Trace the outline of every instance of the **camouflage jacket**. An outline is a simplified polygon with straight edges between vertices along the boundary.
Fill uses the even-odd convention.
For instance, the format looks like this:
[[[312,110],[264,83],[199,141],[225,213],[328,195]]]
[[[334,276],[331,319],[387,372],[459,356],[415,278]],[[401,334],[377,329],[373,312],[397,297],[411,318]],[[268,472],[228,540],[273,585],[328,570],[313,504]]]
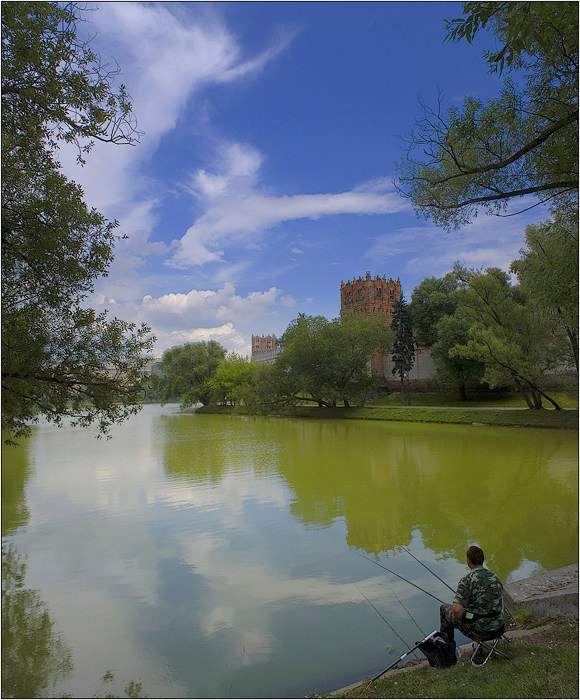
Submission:
[[[473,569],[459,581],[454,601],[461,604],[466,612],[476,614],[473,622],[474,628],[484,631],[494,631],[503,626],[502,602],[503,586],[497,575],[482,567]],[[471,624],[467,618],[464,623]]]

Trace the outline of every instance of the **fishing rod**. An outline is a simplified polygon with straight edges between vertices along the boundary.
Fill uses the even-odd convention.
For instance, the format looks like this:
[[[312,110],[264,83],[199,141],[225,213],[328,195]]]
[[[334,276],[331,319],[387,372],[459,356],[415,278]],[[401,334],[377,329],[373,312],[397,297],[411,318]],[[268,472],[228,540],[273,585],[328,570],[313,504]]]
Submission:
[[[428,571],[432,574],[450,590],[455,594],[455,590],[450,586],[433,571],[428,567],[420,560],[407,548],[401,545],[401,548],[405,551]]]
[[[416,645],[408,650],[407,652],[402,655],[394,662],[385,669],[371,679],[370,683],[366,686],[365,690],[370,684],[378,679],[383,675],[393,668],[401,661],[416,650],[420,645],[424,643],[436,634],[438,630],[434,630],[421,641],[416,643]]]
[[[406,582],[433,598],[442,604],[446,604],[441,599],[412,582],[400,575],[384,566],[378,562],[363,555],[358,554],[363,558],[373,563]]]

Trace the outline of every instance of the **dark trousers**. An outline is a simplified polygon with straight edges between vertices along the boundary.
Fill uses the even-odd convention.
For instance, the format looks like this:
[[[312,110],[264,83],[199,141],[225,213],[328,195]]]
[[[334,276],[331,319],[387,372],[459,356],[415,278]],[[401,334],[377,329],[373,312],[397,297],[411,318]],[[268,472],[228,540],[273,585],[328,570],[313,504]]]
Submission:
[[[459,629],[464,634],[470,638],[470,632],[474,631],[472,624],[467,625],[462,621],[455,618],[452,611],[452,604],[442,604],[440,607],[440,631],[446,634],[450,641],[454,640],[454,630]]]
[[[440,631],[446,634],[450,641],[454,639],[454,630],[457,629],[469,638],[479,641],[484,641],[494,639],[502,634],[505,630],[503,623],[503,618],[501,625],[494,631],[480,629],[476,622],[466,622],[455,618],[453,614],[451,604],[442,604],[440,607]]]

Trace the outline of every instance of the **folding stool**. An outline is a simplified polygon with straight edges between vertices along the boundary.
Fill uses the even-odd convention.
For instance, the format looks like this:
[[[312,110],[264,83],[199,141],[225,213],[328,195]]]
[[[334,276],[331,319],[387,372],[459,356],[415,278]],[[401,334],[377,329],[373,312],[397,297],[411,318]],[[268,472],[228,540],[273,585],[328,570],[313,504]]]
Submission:
[[[473,642],[473,651],[470,658],[470,661],[473,666],[478,667],[483,666],[489,659],[493,653],[494,653],[507,659],[510,659],[506,654],[496,648],[498,643],[503,637],[508,643],[512,641],[503,633],[499,636],[486,641],[479,639],[479,640],[472,638]],[[483,660],[484,661],[475,661],[480,648],[487,650],[487,654]]]

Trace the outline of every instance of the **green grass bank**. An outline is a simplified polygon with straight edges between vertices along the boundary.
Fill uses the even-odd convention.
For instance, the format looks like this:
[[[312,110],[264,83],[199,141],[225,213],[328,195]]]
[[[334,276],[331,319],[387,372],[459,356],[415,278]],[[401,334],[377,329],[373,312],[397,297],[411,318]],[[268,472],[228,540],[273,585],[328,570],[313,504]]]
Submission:
[[[511,644],[503,643],[502,650],[510,656],[507,660],[496,656],[492,657],[484,667],[474,668],[465,654],[455,667],[441,670],[426,665],[411,672],[391,673],[371,684],[365,683],[344,694],[322,695],[311,694],[310,697],[362,698],[578,698],[578,622],[574,620],[552,620],[549,629],[520,639],[513,639]]]
[[[457,424],[484,426],[496,426],[565,429],[578,429],[578,409],[570,409],[561,411],[500,408],[458,408],[452,407],[392,406],[371,406],[351,408],[323,408],[312,406],[285,407],[267,415],[279,417],[288,417],[322,419],[348,419]],[[248,415],[264,415],[264,412],[254,411],[244,406],[207,406],[196,409],[196,413],[203,414]]]
[[[495,392],[491,390],[479,389],[468,391],[467,400],[459,399],[456,393],[431,392],[417,393],[410,394],[412,406],[425,407],[490,408],[527,408],[525,401],[520,393],[503,392]],[[550,391],[549,394],[563,409],[578,408],[578,393],[571,391]],[[376,406],[389,406],[398,407],[402,406],[400,393],[393,392],[385,396],[369,403]],[[544,400],[546,408],[551,408],[550,404]],[[405,395],[405,403],[409,396]]]

